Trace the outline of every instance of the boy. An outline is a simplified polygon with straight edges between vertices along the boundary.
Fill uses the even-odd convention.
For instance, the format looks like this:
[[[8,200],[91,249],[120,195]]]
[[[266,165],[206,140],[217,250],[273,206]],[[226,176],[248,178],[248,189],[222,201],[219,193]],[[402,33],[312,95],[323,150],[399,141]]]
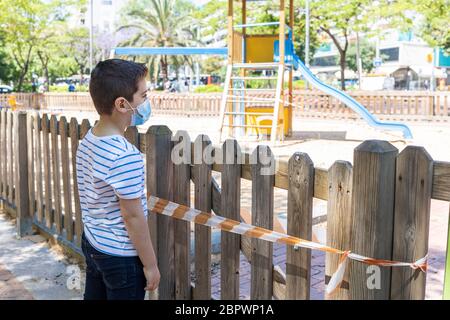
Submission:
[[[100,118],[96,125],[88,131],[78,147],[76,159],[77,180],[84,227],[82,239],[82,249],[86,259],[86,286],[84,296],[84,300],[103,299],[144,299],[145,290],[154,290],[159,286],[160,275],[147,224],[147,206],[144,181],[144,165],[142,156],[138,149],[124,138],[124,132],[128,126],[140,125],[150,118],[151,108],[147,98],[146,77],[148,70],[144,65],[118,59],[111,59],[100,62],[91,73],[89,91]]]

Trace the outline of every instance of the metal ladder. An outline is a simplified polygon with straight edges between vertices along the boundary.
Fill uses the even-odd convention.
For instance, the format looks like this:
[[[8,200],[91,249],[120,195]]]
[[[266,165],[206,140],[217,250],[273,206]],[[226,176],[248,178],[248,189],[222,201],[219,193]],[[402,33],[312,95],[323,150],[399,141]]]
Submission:
[[[271,143],[284,139],[283,121],[280,121],[280,107],[281,95],[283,88],[284,72],[290,67],[277,62],[271,63],[240,63],[228,64],[227,69],[220,109],[219,140],[222,141],[223,130],[226,126],[228,129],[228,136],[235,137],[240,137],[245,135],[246,128],[254,128],[259,135],[258,129],[271,129],[270,139]],[[274,93],[275,97],[274,102],[268,99],[268,102],[251,102],[259,104],[257,106],[273,106],[273,112],[245,112],[246,96],[246,92],[269,92]],[[244,88],[247,80],[276,80],[276,84],[275,88],[262,88],[258,89]],[[245,76],[246,71],[267,71],[276,72],[276,76],[270,75],[259,75]],[[245,119],[246,115],[257,116],[258,120],[256,124],[245,124]],[[264,120],[272,120],[272,125],[263,125],[259,124]],[[225,123],[226,117],[232,117],[232,121]],[[228,109],[232,103],[232,112]],[[239,75],[234,74],[239,71]]]

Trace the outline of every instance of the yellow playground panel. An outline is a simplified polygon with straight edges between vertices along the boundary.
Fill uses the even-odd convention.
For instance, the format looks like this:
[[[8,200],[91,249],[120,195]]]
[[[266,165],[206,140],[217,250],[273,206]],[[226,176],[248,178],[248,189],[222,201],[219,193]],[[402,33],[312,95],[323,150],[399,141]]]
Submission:
[[[245,106],[245,124],[255,126],[259,125],[264,126],[272,126],[272,117],[262,116],[258,114],[263,113],[273,113],[273,107],[265,107]],[[283,116],[279,117],[278,124],[283,124],[283,132],[285,136],[291,135],[292,131],[292,108],[288,106],[284,106],[283,111]],[[259,135],[263,134],[270,135],[272,128],[260,128],[250,127],[246,129],[246,134],[251,135]]]
[[[292,57],[293,24],[294,18],[293,1],[289,1],[288,17],[284,0],[279,1],[277,10],[279,15],[278,21],[260,23],[247,20],[247,5],[255,1],[243,0],[228,0],[228,58],[227,73],[224,85],[224,93],[221,105],[220,136],[225,127],[230,137],[239,137],[243,135],[269,135],[272,143],[292,134],[292,92],[293,66],[287,57]],[[242,16],[238,24],[234,24],[233,10],[235,2],[242,4]],[[272,32],[252,32],[252,27],[275,26]]]
[[[272,62],[274,55],[274,42],[279,39],[279,35],[261,35],[245,35],[245,63],[257,63]],[[262,116],[258,113],[274,113],[273,107],[245,106],[245,124],[255,126],[259,125],[264,126],[272,126],[272,117]],[[289,106],[279,106],[283,108],[283,114],[281,114],[278,121],[283,124],[283,131],[285,136],[291,135],[292,131],[292,107],[288,105]],[[270,135],[272,128],[260,128],[250,127],[246,129],[246,134],[252,135],[255,134],[265,134]],[[252,113],[256,113],[253,116]]]
[[[280,37],[277,35],[245,35],[245,51],[246,63],[255,63],[272,62],[274,55],[274,42]]]

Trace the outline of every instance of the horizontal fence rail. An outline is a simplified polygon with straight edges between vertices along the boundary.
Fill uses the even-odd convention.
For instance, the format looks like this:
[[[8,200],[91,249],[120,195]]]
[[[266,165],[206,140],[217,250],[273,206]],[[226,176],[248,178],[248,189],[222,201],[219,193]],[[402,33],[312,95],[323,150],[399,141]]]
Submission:
[[[409,91],[349,91],[348,93],[368,109],[367,110],[381,119],[430,120],[442,120],[447,121],[450,114],[450,92]],[[220,116],[220,101],[222,97],[222,93],[168,93],[152,91],[149,95],[154,114],[161,115],[196,117],[203,116]],[[302,117],[357,118],[358,115],[335,98],[315,90],[294,90],[292,100],[294,115]],[[95,111],[91,98],[89,93],[49,93],[31,94],[22,93],[15,94],[19,107],[55,111]],[[260,107],[263,103],[256,99],[274,99],[274,95],[270,93],[256,92],[250,92],[245,95],[246,105]],[[0,106],[8,106],[9,95],[0,93]],[[285,96],[286,102],[289,97]]]
[[[316,168],[307,154],[295,152],[288,161],[276,159],[269,149],[260,146],[250,154],[241,151],[239,144],[233,140],[226,141],[221,145],[212,145],[208,137],[202,134],[193,140],[183,131],[172,133],[167,126],[151,126],[146,133],[138,133],[136,127],[129,127],[124,136],[144,154],[146,165],[146,182],[148,194],[193,207],[200,210],[272,230],[276,228],[274,192],[275,188],[287,191],[287,234],[311,241],[314,222],[312,215],[313,197],[327,201],[327,244],[340,250],[348,250],[372,258],[412,262],[424,256],[428,250],[430,199],[450,201],[450,162],[433,161],[422,147],[409,146],[400,152],[388,142],[373,140],[364,142],[355,149],[353,164],[339,160],[328,169]],[[81,256],[80,241],[83,228],[75,172],[75,156],[79,142],[92,126],[88,120],[68,119],[35,112],[9,111],[2,109],[0,113],[0,193],[2,208],[11,215],[16,217],[18,234],[25,235],[36,229],[43,234],[55,239],[71,252]],[[287,247],[285,272],[273,259],[273,243],[221,231],[221,299],[239,299],[239,266],[242,258],[250,263],[251,299],[309,299],[311,283],[311,253],[309,249]],[[161,273],[159,299],[210,299],[212,294],[211,279],[211,229],[206,226],[196,225],[149,213],[149,226]],[[373,291],[366,287],[366,265],[353,261],[344,276],[344,282],[332,299],[425,299],[425,276],[416,270],[381,268],[382,289]],[[242,182],[251,183],[251,212],[247,213],[240,205]],[[326,255],[324,282],[328,283],[338,264],[339,256]],[[272,162],[275,169],[263,175],[261,170],[267,167]],[[174,162],[173,154],[179,154],[186,162]],[[194,256],[191,255],[190,240],[194,232]],[[211,155],[212,162],[204,155]],[[227,158],[231,149],[232,158]]]

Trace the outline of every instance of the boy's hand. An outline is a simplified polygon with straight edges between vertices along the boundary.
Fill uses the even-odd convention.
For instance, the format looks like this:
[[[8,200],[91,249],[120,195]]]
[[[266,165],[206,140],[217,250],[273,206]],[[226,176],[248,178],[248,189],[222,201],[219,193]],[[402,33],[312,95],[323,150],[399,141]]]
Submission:
[[[156,290],[158,288],[160,280],[160,273],[158,268],[156,265],[152,267],[144,267],[144,273],[147,281],[147,285],[144,290],[152,291]]]

